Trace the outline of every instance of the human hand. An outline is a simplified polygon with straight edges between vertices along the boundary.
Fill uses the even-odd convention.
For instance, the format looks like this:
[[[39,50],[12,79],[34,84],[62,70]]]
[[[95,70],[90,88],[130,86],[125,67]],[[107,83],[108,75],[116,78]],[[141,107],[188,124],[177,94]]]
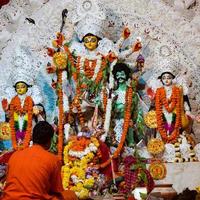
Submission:
[[[38,107],[36,106],[34,106],[33,109],[33,114],[35,115],[39,115],[40,111]]]

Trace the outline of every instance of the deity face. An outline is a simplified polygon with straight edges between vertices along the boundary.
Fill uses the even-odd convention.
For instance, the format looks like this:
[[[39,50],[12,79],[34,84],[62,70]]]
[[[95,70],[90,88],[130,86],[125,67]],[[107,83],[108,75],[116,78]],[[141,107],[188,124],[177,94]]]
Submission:
[[[97,48],[98,44],[98,38],[95,36],[91,35],[89,36],[85,36],[83,40],[84,44],[84,45],[88,50],[92,51]]]
[[[21,82],[18,82],[15,86],[16,91],[18,95],[22,95],[26,93],[28,89],[28,87],[25,83]]]
[[[136,68],[137,66],[138,71],[143,71],[144,66],[144,62],[137,62]]]
[[[116,74],[116,80],[119,82],[117,83],[122,83],[126,81],[126,75],[124,71],[118,71]]]
[[[161,80],[163,84],[163,85],[168,86],[172,85],[172,82],[173,78],[171,74],[166,73],[162,75]]]

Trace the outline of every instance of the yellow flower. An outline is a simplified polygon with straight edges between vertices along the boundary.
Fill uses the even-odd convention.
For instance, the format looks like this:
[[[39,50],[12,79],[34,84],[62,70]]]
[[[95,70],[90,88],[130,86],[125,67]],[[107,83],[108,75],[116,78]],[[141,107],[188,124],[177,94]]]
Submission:
[[[78,195],[79,199],[88,199],[89,195],[89,191],[85,188],[81,188],[83,189],[80,191]]]
[[[97,139],[93,137],[92,136],[91,140],[93,144],[97,147],[99,147],[99,143]]]
[[[91,161],[94,157],[94,154],[91,152],[86,155],[87,162]]]
[[[53,55],[53,59],[54,63],[58,69],[65,69],[67,65],[67,57],[65,53],[63,52],[58,52]]]
[[[76,191],[81,191],[83,187],[83,184],[80,182],[76,184]]]
[[[84,187],[89,189],[93,187],[94,183],[94,178],[92,177],[93,178],[85,179],[84,183]]]
[[[196,186],[196,190],[199,194],[200,192],[200,186],[198,186],[197,188]]]

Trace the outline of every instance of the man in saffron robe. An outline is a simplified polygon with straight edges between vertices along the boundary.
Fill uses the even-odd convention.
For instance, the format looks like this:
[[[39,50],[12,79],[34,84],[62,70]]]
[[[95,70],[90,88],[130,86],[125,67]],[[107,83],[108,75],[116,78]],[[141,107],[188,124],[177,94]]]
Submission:
[[[5,200],[30,200],[34,199],[41,200],[77,200],[75,193],[71,191],[63,191],[62,183],[61,178],[61,164],[58,158],[47,150],[50,148],[51,141],[54,131],[51,125],[44,121],[40,121],[34,128],[33,131],[33,146],[29,148],[15,152],[11,157],[8,163],[8,173],[5,187],[2,199]]]

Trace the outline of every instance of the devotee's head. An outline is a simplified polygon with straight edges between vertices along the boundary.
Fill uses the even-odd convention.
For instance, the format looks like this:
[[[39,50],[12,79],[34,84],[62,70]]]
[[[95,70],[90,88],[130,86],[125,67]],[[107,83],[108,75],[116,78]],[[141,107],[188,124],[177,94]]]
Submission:
[[[49,149],[51,144],[51,140],[54,134],[54,130],[53,128],[48,122],[44,121],[41,121],[37,123],[33,129],[33,133],[32,138],[34,144],[38,144],[42,146],[46,149]]]

